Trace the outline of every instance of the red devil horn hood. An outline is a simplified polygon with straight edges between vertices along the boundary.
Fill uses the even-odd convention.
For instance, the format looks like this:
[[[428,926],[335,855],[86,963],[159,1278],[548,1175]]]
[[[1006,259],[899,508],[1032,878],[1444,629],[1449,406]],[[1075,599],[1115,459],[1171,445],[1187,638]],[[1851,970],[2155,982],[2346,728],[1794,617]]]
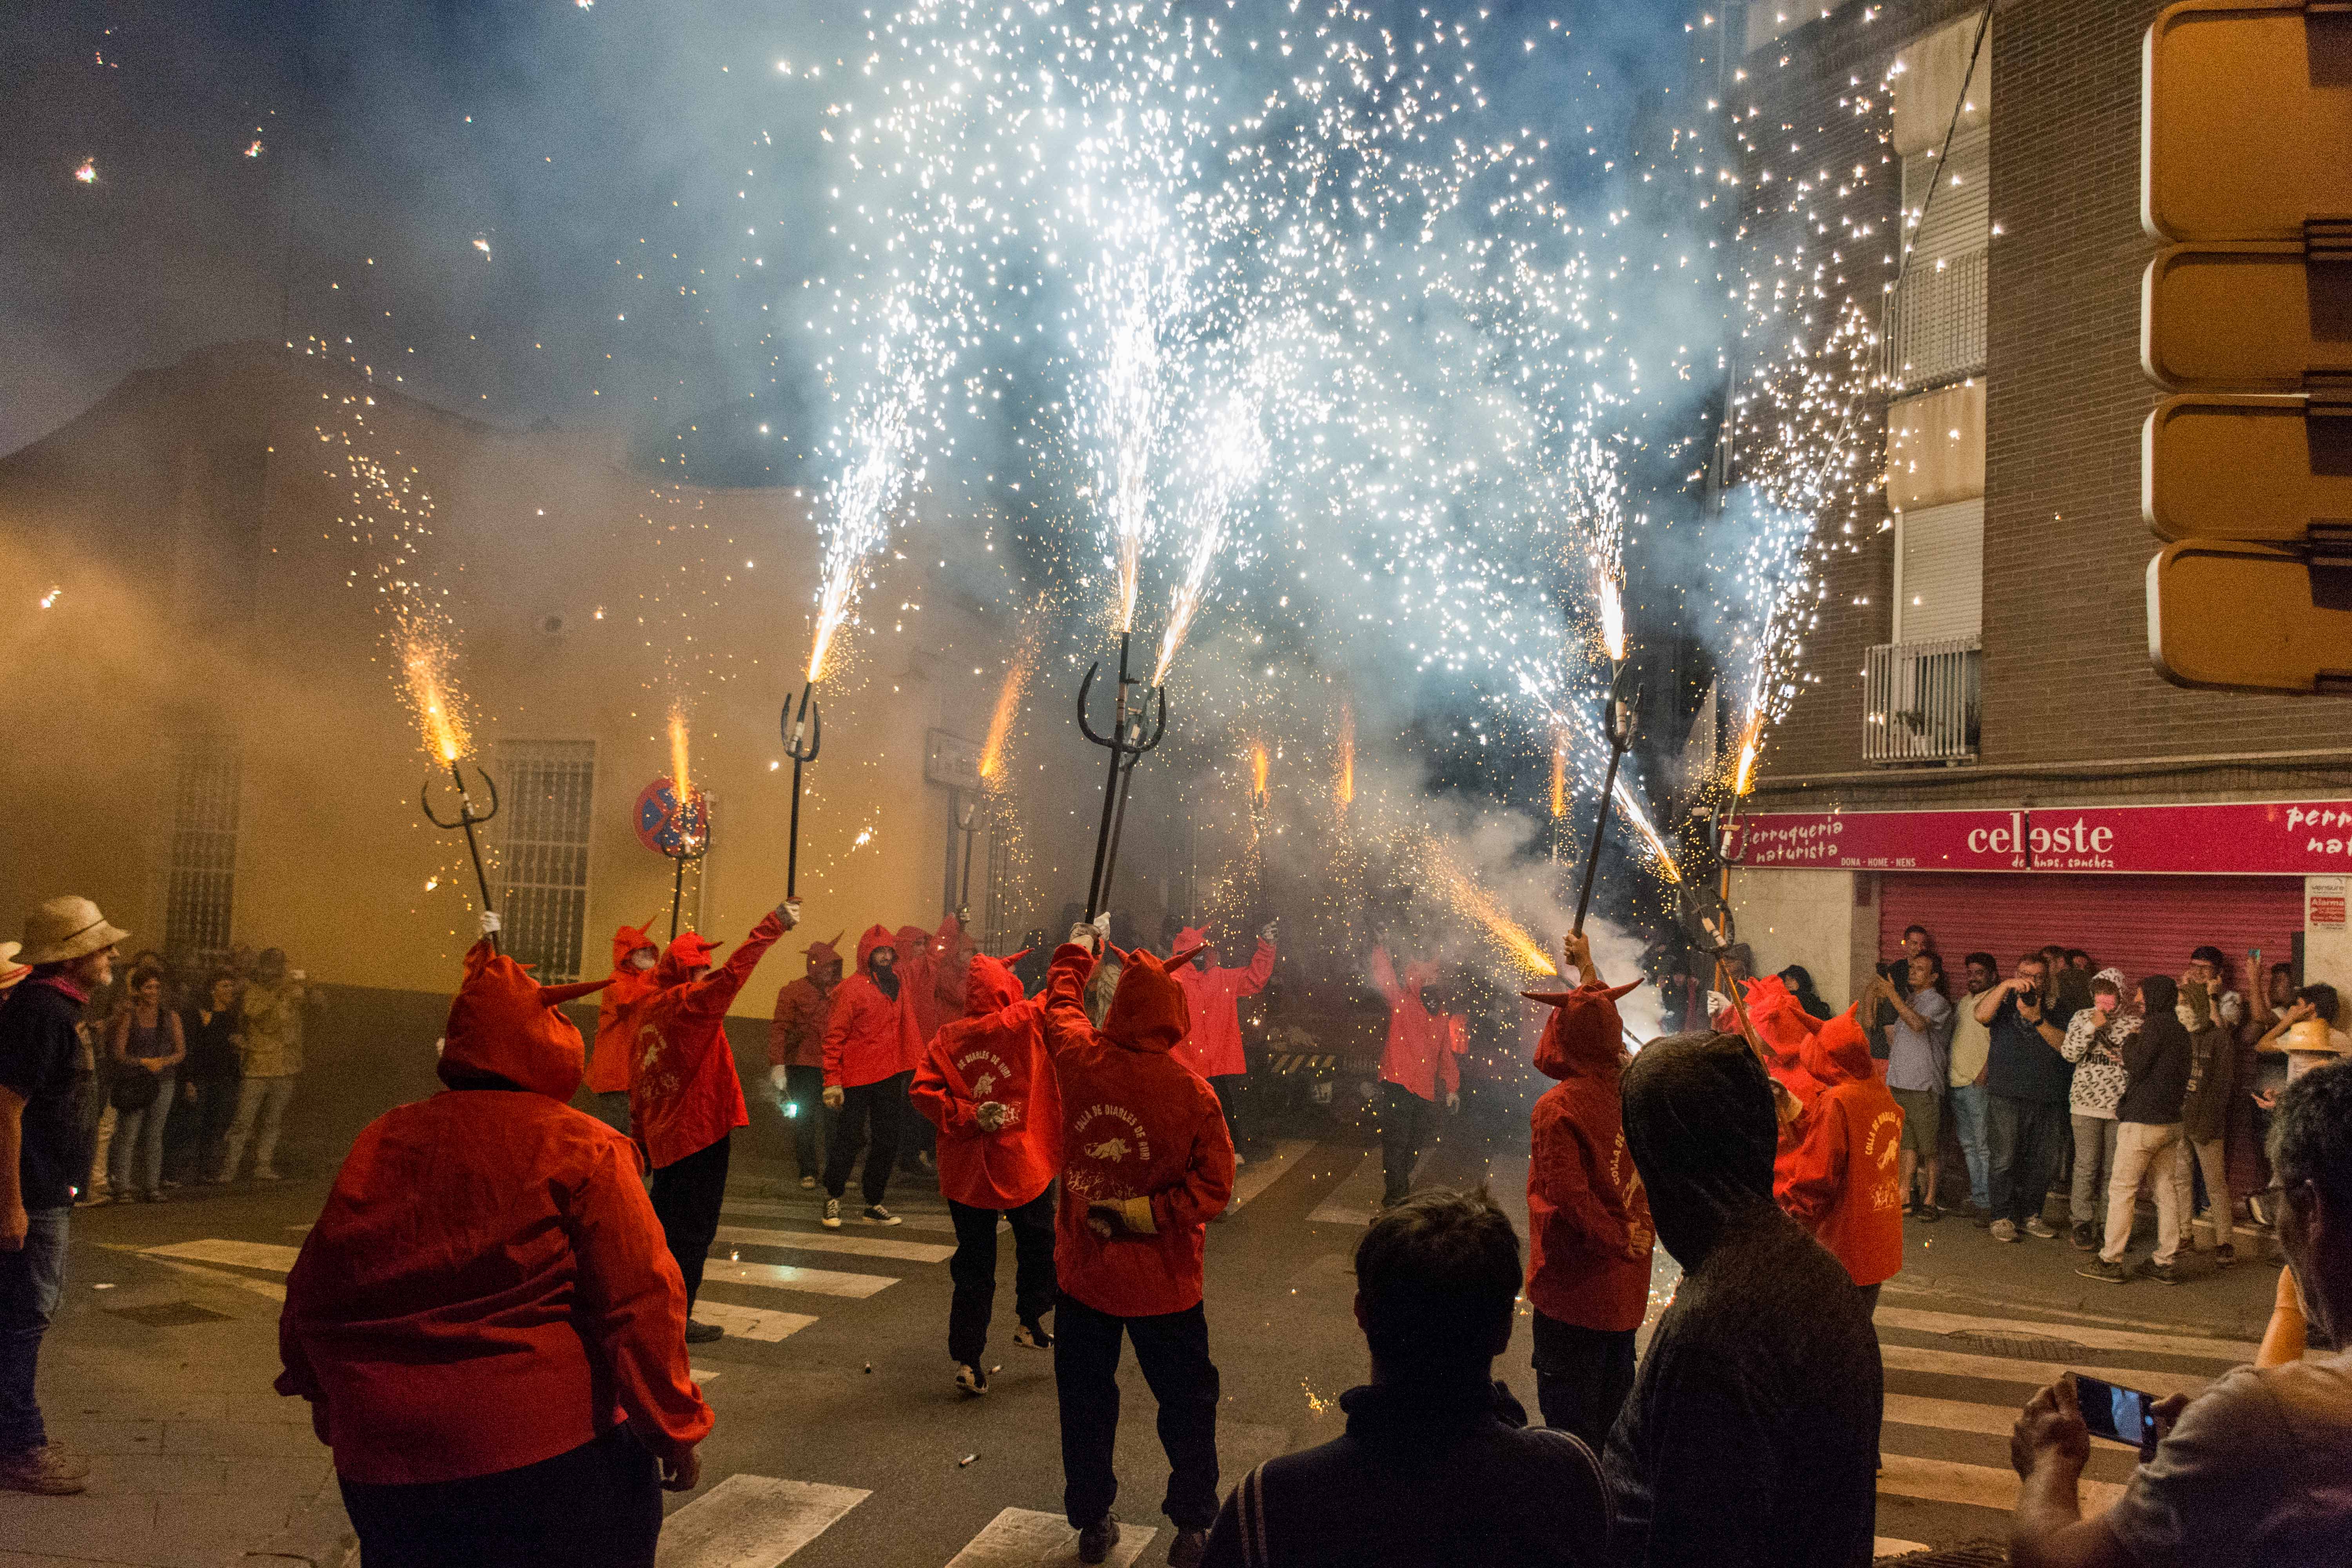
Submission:
[[[1135,1050],[1168,1051],[1190,1031],[1189,1007],[1184,992],[1160,960],[1140,948],[1127,953],[1108,1010],[1101,1026],[1101,1033],[1115,1043]]]
[[[872,956],[877,950],[887,947],[898,951],[894,937],[887,928],[877,922],[860,935],[856,952],[856,969],[858,973],[870,975]]]
[[[494,952],[487,940],[467,952],[462,982],[448,1014],[437,1076],[453,1086],[467,1077],[492,1076],[560,1101],[568,1101],[579,1087],[585,1071],[584,1047],[577,1027],[552,1008],[555,1002],[595,990],[603,982],[573,986],[541,987],[520,963]]]
[[[615,970],[625,965],[630,954],[641,948],[652,947],[658,950],[660,944],[650,935],[650,929],[623,925],[615,931],[613,942],[613,963]]]
[[[1556,1008],[1538,1043],[1534,1065],[1555,1080],[1615,1070],[1621,1058],[1623,1026],[1615,1003],[1640,984],[1637,981],[1614,988],[1588,984],[1570,992],[1521,994],[1530,1000],[1544,1003]]]
[[[839,945],[845,933],[838,933],[830,940],[811,942],[805,951],[806,959],[812,972],[839,962]]]
[[[1820,1024],[1817,1031],[1807,1036],[1801,1048],[1801,1062],[1805,1070],[1825,1086],[1874,1077],[1867,1036],[1856,1017],[1859,1003],[1843,1013]]]
[[[975,955],[970,963],[965,989],[966,1016],[975,1018],[992,1014],[1021,1001],[1026,993],[1010,966],[1025,953],[1017,953],[1000,959],[982,954]]]
[[[657,984],[666,987],[682,984],[698,971],[709,967],[717,947],[696,932],[688,930],[672,940],[658,962],[656,973]]]

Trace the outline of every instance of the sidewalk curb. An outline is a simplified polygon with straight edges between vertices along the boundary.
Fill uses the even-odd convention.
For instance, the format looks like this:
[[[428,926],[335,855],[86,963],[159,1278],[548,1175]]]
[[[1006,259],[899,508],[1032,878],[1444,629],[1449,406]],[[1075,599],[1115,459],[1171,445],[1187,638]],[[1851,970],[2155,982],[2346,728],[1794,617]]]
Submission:
[[[226,1559],[225,1568],[293,1568],[297,1563],[310,1568],[358,1568],[359,1544],[343,1506],[336,1476],[330,1465],[322,1486],[289,1521],[286,1529],[272,1540]]]

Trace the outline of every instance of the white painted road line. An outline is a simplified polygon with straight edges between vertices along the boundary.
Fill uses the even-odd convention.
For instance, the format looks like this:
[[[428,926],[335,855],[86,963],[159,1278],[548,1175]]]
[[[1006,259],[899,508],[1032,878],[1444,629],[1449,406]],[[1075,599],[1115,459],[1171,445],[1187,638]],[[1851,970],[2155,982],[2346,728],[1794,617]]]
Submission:
[[[766,1289],[857,1299],[869,1297],[898,1282],[896,1277],[854,1273],[778,1265],[711,1259],[705,1265],[704,1279]]]
[[[1992,1436],[2005,1439],[2010,1436],[2023,1403],[2022,1399],[2015,1406],[1980,1404],[1889,1393],[1884,1396],[1884,1421],[1887,1423]],[[2092,1440],[2121,1451],[2136,1451],[2134,1446],[2113,1442],[2095,1436]]]
[[[1874,1558],[1906,1554],[1926,1551],[1929,1548],[1924,1543],[1892,1538],[1875,1537],[1874,1542],[1873,1554]]]
[[[1010,1508],[1002,1511],[948,1563],[946,1568],[1057,1568],[1077,1563],[1076,1535],[1061,1514]],[[1157,1529],[1122,1521],[1119,1540],[1106,1560],[1110,1568],[1129,1568],[1158,1533]]]
[[[2195,1394],[2211,1381],[2202,1376],[2142,1369],[2108,1369],[1957,1352],[1892,1343],[1882,1343],[1882,1359],[1886,1369],[1948,1374],[2037,1387],[2054,1381],[2061,1373],[2069,1370],[2160,1394],[2178,1393]]]
[[[706,1296],[698,1299],[693,1307],[693,1317],[722,1328],[730,1338],[772,1343],[819,1321],[815,1316],[762,1309],[756,1309],[712,1300]]]
[[[1942,1333],[1968,1331],[2053,1337],[2070,1341],[2092,1348],[2150,1352],[2214,1362],[2228,1367],[2250,1363],[2258,1348],[2254,1342],[2189,1336],[2177,1336],[2106,1328],[2095,1325],[2032,1320],[1988,1318],[1900,1307],[1881,1302],[1874,1320],[1881,1326]]]
[[[1308,1216],[1309,1223],[1368,1226],[1370,1221],[1372,1204],[1382,1195],[1384,1185],[1379,1155],[1373,1154],[1360,1158],[1352,1171],[1338,1181],[1332,1190]]]
[[[1269,1187],[1290,1169],[1304,1153],[1317,1146],[1314,1139],[1279,1140],[1272,1154],[1241,1168],[1236,1177],[1227,1212],[1238,1210]]]
[[[656,1568],[775,1568],[872,1494],[865,1489],[773,1479],[737,1473],[667,1517],[664,1523],[656,1556]]]
[[[721,1208],[723,1215],[803,1222],[813,1226],[821,1224],[821,1200],[796,1202],[729,1197]],[[954,1235],[953,1220],[942,1215],[911,1214],[902,1209],[893,1209],[901,1217],[901,1226],[887,1228],[935,1234]],[[885,1227],[866,1227],[856,1216],[864,1200],[854,1192],[843,1198],[845,1222],[878,1232]]]
[[[2020,1482],[2011,1468],[1927,1459],[1890,1453],[1882,1455],[1885,1469],[1876,1481],[1878,1494],[1979,1507],[2008,1512],[2014,1510]],[[2106,1510],[2126,1489],[2119,1484],[2085,1479],[2079,1483],[2083,1513],[2086,1517]]]
[[[722,1244],[841,1253],[930,1264],[945,1263],[957,1250],[952,1246],[912,1241],[884,1237],[824,1231],[804,1232],[760,1227],[721,1225],[717,1231],[717,1240]]]
[[[142,1255],[265,1270],[281,1275],[289,1272],[299,1256],[299,1248],[278,1245],[214,1238],[206,1238],[142,1249]]]
[[[205,1266],[156,1257],[156,1264],[177,1272],[204,1279],[212,1283],[238,1289],[282,1303],[286,1298],[286,1288],[281,1284]]]

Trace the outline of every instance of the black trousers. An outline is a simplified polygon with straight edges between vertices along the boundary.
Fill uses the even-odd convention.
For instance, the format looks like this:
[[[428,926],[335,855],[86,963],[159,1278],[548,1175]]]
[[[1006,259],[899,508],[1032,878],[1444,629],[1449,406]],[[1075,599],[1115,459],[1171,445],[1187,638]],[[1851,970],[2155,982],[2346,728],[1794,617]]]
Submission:
[[[1207,1079],[1217,1099],[1230,1140],[1238,1151],[1245,1143],[1244,1110],[1248,1079],[1245,1071],[1211,1078]]]
[[[1424,1149],[1436,1140],[1440,1107],[1397,1084],[1384,1081],[1378,1117],[1383,1154],[1384,1201],[1393,1205],[1410,1194],[1412,1171]]]
[[[388,1485],[338,1479],[367,1568],[652,1568],[663,1519],[657,1465],[625,1426],[570,1451],[528,1467],[452,1481]]]
[[[1578,1436],[1598,1456],[1604,1450],[1608,1435],[1632,1389],[1635,1373],[1635,1331],[1600,1331],[1553,1320],[1538,1310],[1533,1316],[1533,1366],[1537,1375],[1538,1405],[1546,1426]]]
[[[821,1169],[819,1155],[819,1127],[827,1115],[823,1107],[824,1068],[820,1066],[788,1065],[785,1101],[794,1109],[787,1119],[792,1131],[798,1174],[816,1176]]]
[[[690,1310],[698,1291],[707,1256],[715,1237],[724,1197],[731,1142],[731,1134],[668,1165],[653,1170],[649,1198],[683,1278]]]
[[[866,1152],[863,1173],[863,1193],[868,1205],[882,1204],[899,1145],[901,1127],[908,1115],[906,1095],[910,1071],[865,1085],[844,1088],[844,1103],[830,1128],[831,1143],[824,1174],[824,1190],[835,1199],[845,1192],[851,1168],[862,1146]]]
[[[992,1319],[998,1247],[997,1223],[1000,1211],[949,1201],[958,1245],[949,1267],[953,1287],[948,1330],[948,1352],[958,1363],[978,1363],[983,1352]],[[1015,1251],[1014,1302],[1018,1321],[1034,1324],[1055,1305],[1055,1279],[1054,1262],[1055,1194],[1052,1184],[1026,1205],[1002,1212],[1012,1221]]]
[[[1993,1220],[2007,1219],[2020,1225],[2042,1213],[2048,1194],[2056,1180],[2065,1150],[2072,1147],[2071,1120],[2066,1103],[2026,1100],[1996,1093],[1988,1095],[1989,1192]]]
[[[1139,1368],[1158,1404],[1158,1433],[1171,1468],[1162,1510],[1179,1529],[1206,1529],[1214,1521],[1219,1506],[1215,1423],[1221,1382],[1210,1359],[1204,1310],[1200,1302],[1181,1313],[1123,1319],[1101,1312],[1064,1293],[1057,1298],[1055,1362],[1065,1480],[1066,1518],[1074,1529],[1085,1529],[1110,1512],[1118,1489],[1113,1454],[1121,1401],[1117,1375],[1122,1331],[1132,1341]]]

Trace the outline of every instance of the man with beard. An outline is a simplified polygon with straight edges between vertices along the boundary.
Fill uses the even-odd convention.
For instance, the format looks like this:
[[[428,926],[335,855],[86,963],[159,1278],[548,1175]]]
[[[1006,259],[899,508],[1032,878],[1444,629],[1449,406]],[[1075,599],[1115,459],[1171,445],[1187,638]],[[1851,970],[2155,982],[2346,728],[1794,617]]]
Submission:
[[[841,1226],[840,1203],[861,1144],[866,1146],[863,1183],[865,1223],[892,1226],[901,1222],[882,1204],[898,1148],[908,1080],[924,1050],[909,987],[897,972],[892,933],[877,923],[863,933],[858,943],[856,973],[835,988],[824,1037],[824,1106],[837,1114],[831,1126],[832,1143],[825,1164],[823,1226],[835,1230]]]

